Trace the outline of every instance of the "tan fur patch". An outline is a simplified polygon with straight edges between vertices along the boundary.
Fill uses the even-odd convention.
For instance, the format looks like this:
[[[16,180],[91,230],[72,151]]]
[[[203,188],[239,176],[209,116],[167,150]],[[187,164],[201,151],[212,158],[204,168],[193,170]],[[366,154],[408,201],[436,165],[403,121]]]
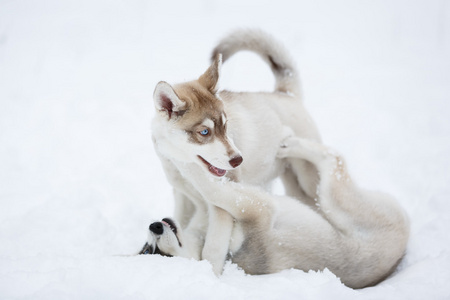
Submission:
[[[198,82],[206,88],[212,93],[215,94],[217,91],[218,87],[218,83],[222,58],[221,54],[217,54],[212,64],[206,71],[206,72],[199,77]]]
[[[226,119],[224,109],[223,102],[215,97],[211,92],[197,81],[192,81],[174,86],[174,89],[180,99],[186,103],[184,116],[178,120],[178,125],[188,133],[191,141],[198,144],[203,144],[213,142],[216,138],[226,145],[229,145],[226,133],[226,127],[224,123]],[[208,136],[203,136],[198,133],[207,128],[210,132]],[[234,152],[231,146],[227,146],[230,153]],[[211,120],[208,122],[205,120]]]

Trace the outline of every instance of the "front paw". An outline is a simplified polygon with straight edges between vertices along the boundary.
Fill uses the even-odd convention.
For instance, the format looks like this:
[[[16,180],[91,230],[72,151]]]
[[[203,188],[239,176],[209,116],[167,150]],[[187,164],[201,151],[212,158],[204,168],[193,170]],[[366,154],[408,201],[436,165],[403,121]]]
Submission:
[[[216,264],[212,263],[212,267],[214,274],[218,277],[220,277],[222,275],[223,271],[223,266],[225,265],[221,264]]]

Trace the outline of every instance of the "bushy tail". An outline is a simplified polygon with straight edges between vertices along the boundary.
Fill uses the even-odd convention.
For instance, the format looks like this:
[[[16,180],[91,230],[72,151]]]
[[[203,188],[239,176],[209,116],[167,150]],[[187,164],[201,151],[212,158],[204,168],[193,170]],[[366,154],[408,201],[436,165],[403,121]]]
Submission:
[[[248,50],[259,54],[262,58],[271,68],[276,80],[275,87],[275,91],[293,94],[299,96],[300,92],[299,76],[294,64],[289,54],[282,44],[266,32],[256,29],[241,29],[233,32],[221,40],[212,52],[212,59],[214,60],[218,53],[222,53],[222,58],[224,62],[237,52],[244,50]]]

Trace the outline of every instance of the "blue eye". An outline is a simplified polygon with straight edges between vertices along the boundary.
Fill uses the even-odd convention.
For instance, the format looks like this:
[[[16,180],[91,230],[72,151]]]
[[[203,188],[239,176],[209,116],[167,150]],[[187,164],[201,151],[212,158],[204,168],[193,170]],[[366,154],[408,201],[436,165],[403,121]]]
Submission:
[[[208,135],[209,134],[209,130],[207,129],[205,129],[201,131],[200,134],[204,136]]]

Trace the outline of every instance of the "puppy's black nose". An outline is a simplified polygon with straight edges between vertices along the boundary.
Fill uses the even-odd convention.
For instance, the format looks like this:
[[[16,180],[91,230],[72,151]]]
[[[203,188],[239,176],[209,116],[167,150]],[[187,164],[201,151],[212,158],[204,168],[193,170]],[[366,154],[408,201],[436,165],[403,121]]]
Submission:
[[[239,155],[235,157],[229,161],[229,164],[234,168],[235,168],[240,165],[243,161],[243,160],[242,156]]]
[[[160,222],[155,222],[153,223],[149,226],[149,230],[154,233],[158,235],[161,235],[163,232],[163,224]]]

